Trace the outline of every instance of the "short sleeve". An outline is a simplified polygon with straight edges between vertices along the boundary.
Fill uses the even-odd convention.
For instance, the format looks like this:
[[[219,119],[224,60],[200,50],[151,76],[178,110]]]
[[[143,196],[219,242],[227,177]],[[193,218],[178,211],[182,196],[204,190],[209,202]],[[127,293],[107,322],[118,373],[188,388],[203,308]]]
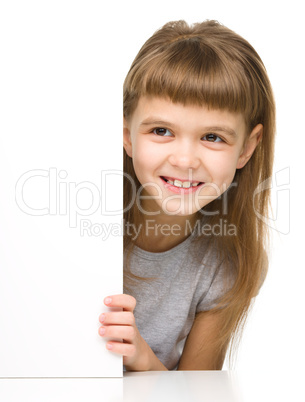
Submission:
[[[229,267],[228,275],[223,264],[220,264],[215,271],[209,286],[208,291],[203,291],[202,289],[202,294],[198,301],[196,309],[196,313],[213,309],[218,303],[222,296],[223,296],[233,287],[234,281],[236,277],[233,273],[234,272],[233,267]],[[266,278],[268,269],[268,254],[264,251],[262,263],[263,265],[259,283],[257,291],[254,297],[257,296]]]
[[[216,270],[212,278],[208,291],[204,293],[200,298],[197,304],[196,313],[210,310],[216,306],[219,300],[223,295],[229,291],[233,284],[233,275],[225,275],[225,271],[224,267],[221,263]]]

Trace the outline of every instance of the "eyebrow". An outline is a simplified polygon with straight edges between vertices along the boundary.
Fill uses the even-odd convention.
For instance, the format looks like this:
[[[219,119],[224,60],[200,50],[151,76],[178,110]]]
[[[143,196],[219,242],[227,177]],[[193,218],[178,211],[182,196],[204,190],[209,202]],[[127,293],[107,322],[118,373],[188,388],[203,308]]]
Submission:
[[[229,127],[225,126],[207,126],[203,127],[200,127],[201,130],[206,131],[215,131],[222,132],[226,134],[227,134],[233,138],[237,138],[237,134],[234,130]],[[155,125],[158,126],[164,126],[176,128],[178,127],[173,123],[168,121],[156,119],[154,118],[148,118],[141,122],[140,127],[143,126]]]

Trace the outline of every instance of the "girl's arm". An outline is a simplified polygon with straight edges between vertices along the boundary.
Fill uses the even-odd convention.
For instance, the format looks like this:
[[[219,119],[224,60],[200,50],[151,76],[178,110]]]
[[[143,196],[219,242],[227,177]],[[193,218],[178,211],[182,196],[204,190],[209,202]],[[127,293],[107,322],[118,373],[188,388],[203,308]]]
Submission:
[[[123,342],[115,341],[109,341],[106,345],[107,349],[123,356],[123,363],[128,371],[144,371],[153,370],[162,371],[167,369],[160,361],[146,342],[141,336],[136,326],[133,312],[136,305],[136,301],[135,298],[129,295],[122,294],[106,297],[104,303],[109,307],[119,307],[123,309],[123,311],[115,312],[109,312],[101,314],[99,318],[100,321],[103,325],[99,329],[99,334],[102,336],[113,338],[123,339]]]
[[[228,343],[219,351],[215,342],[218,336],[221,323],[220,314],[207,312],[201,312],[197,314],[191,330],[187,338],[181,358],[179,363],[178,370],[221,370],[224,362]]]

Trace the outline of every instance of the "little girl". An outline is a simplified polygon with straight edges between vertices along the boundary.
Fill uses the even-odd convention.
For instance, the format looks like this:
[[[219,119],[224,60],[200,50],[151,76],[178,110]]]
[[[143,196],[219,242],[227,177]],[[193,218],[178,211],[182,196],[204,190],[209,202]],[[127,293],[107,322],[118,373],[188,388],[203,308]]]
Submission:
[[[108,312],[100,316],[100,335],[114,339],[107,342],[106,347],[113,352],[122,355],[126,370],[218,370],[222,368],[229,344],[236,340],[245,321],[251,302],[258,292],[267,272],[267,228],[259,217],[268,215],[270,190],[255,191],[260,183],[272,175],[275,126],[275,107],[271,86],[261,59],[251,45],[237,34],[215,21],[207,21],[190,26],[184,21],[168,22],[145,43],[136,57],[127,75],[124,85],[124,257],[124,294],[109,296],[104,301],[107,306],[123,308],[121,312]]]

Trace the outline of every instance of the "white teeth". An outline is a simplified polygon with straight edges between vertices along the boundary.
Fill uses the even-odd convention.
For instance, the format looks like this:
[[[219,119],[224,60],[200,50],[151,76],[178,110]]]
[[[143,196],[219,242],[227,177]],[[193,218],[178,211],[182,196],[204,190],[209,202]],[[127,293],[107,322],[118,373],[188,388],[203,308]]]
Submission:
[[[182,187],[182,182],[178,180],[174,180],[174,183],[173,184],[177,187]]]
[[[185,181],[183,182],[179,180],[175,179],[174,181],[167,179],[166,179],[168,184],[170,184],[180,188],[188,188],[198,186],[200,182],[195,182]]]

